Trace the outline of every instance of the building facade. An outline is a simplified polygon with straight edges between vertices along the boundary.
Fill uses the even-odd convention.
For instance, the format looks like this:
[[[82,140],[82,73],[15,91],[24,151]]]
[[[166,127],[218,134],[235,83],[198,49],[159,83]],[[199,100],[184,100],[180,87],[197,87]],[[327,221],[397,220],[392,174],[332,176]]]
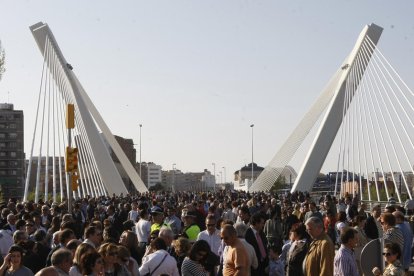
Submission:
[[[3,103],[5,104],[0,104],[0,189],[4,200],[12,197],[19,199],[23,197],[24,189],[25,158],[24,149],[24,118],[22,110],[14,110],[13,104]]]

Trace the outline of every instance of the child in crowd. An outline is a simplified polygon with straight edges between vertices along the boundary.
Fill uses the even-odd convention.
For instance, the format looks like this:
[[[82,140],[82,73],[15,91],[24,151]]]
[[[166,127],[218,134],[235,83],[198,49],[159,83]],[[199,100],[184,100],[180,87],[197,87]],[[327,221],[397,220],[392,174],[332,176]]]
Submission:
[[[272,245],[269,249],[269,265],[266,272],[267,273],[271,276],[284,276],[285,274],[285,266],[284,262],[280,259],[280,255],[282,251],[282,249],[280,245]]]

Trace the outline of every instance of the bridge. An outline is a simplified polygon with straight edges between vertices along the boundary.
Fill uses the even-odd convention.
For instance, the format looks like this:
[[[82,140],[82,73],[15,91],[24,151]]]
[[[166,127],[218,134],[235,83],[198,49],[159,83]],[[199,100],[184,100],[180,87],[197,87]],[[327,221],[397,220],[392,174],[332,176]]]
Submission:
[[[291,191],[310,191],[327,157],[333,156],[336,161],[335,186],[335,194],[339,187],[365,200],[381,201],[395,195],[400,203],[403,199],[402,193],[411,199],[412,193],[408,177],[413,174],[414,138],[414,94],[405,83],[379,49],[377,45],[383,30],[380,26],[373,24],[364,27],[350,53],[339,67],[321,94],[265,169],[249,187],[249,191],[266,191],[271,188],[306,139],[313,139]],[[110,149],[114,152],[137,191],[144,192],[148,190],[125,155],[106,124],[74,73],[72,66],[66,61],[48,25],[41,22],[29,27],[44,59],[37,106],[36,123],[33,135],[25,188],[24,199],[28,199],[29,191],[34,189],[36,203],[42,191],[45,200],[49,198],[49,181],[52,181],[52,199],[56,202],[59,191],[61,200],[67,196],[80,197],[127,193],[125,185],[110,155]],[[65,147],[73,143],[79,150],[79,189],[73,192],[69,184],[69,176],[63,169],[64,159],[63,154]],[[75,128],[72,135],[68,135],[68,131],[64,126],[65,106],[70,103],[75,105]],[[52,159],[52,175],[48,175],[49,159]],[[46,170],[39,171],[44,157]],[[316,127],[316,137],[308,137]],[[32,163],[37,163],[36,171],[32,170]],[[29,181],[34,174],[35,181]]]

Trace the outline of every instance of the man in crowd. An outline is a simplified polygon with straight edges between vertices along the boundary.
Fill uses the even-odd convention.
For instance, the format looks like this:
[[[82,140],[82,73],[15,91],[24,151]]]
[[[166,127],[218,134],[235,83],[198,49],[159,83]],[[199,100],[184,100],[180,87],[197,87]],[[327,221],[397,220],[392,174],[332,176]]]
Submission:
[[[73,258],[72,253],[70,250],[61,248],[56,251],[52,254],[51,261],[52,265],[56,270],[58,272],[59,276],[67,276],[69,275],[69,271],[73,263],[72,260]]]
[[[359,274],[355,257],[354,250],[358,243],[358,232],[354,229],[349,227],[345,227],[341,232],[340,236],[341,246],[338,251],[334,259],[334,276],[358,276]]]
[[[84,243],[86,243],[90,245],[94,248],[98,248],[102,241],[102,231],[96,227],[94,226],[90,226],[86,228],[84,232],[84,239],[85,237]]]
[[[247,263],[248,269],[248,275],[251,275],[251,271],[255,271],[257,269],[258,265],[258,260],[256,254],[256,252],[253,246],[245,240],[245,236],[247,229],[248,231],[248,226],[243,223],[235,223],[234,227],[237,233],[237,236],[239,239],[243,244],[248,254],[248,265]]]
[[[250,222],[250,226],[247,230],[245,236],[246,241],[254,247],[258,261],[258,265],[257,269],[251,271],[252,275],[264,275],[265,271],[269,261],[267,249],[267,240],[266,236],[263,231],[263,228],[265,223],[265,219],[261,213],[255,213],[251,218]]]
[[[381,207],[380,205],[376,205],[372,208],[371,215],[367,218],[364,230],[368,238],[372,239],[376,239],[380,237],[382,237],[382,228],[380,223]]]
[[[237,238],[237,234],[235,228],[231,225],[225,225],[221,231],[221,237],[225,243],[229,247],[224,257],[223,268],[223,276],[244,276],[248,275],[248,262],[249,264],[247,251],[241,241]]]
[[[398,228],[401,232],[403,237],[404,243],[403,241],[402,256],[401,261],[404,269],[407,273],[411,262],[411,252],[413,241],[413,234],[408,222],[405,222],[404,214],[400,211],[396,211],[392,213],[396,220],[396,228]]]
[[[176,237],[178,236],[181,231],[181,221],[176,215],[175,207],[171,205],[167,207],[167,216],[164,220],[164,223],[168,225],[171,229]]]
[[[183,236],[184,237],[188,239],[192,243],[194,243],[197,239],[198,235],[200,232],[200,227],[197,225],[196,220],[197,214],[193,211],[191,211],[183,210],[183,215],[182,215],[184,223]]]
[[[333,276],[333,265],[335,253],[335,248],[333,243],[327,234],[325,233],[323,223],[319,218],[315,217],[311,217],[305,222],[306,230],[312,239],[308,252],[305,258],[304,265],[303,269],[304,275],[309,276],[319,275],[320,276]]]
[[[404,239],[401,230],[395,227],[396,222],[396,218],[390,213],[382,213],[380,217],[380,221],[382,226],[384,243],[397,243],[400,247],[401,253],[403,250],[403,245]]]
[[[203,231],[198,234],[197,240],[203,240],[207,241],[210,246],[211,251],[215,254],[219,255],[218,251],[221,243],[220,232],[216,227],[216,220],[214,216],[215,215],[209,214],[206,218],[206,230]]]

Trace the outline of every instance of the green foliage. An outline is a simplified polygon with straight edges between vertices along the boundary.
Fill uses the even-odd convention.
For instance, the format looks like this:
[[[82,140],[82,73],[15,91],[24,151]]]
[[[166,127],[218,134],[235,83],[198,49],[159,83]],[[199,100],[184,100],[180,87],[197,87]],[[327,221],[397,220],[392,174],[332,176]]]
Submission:
[[[277,191],[283,189],[287,188],[286,187],[286,178],[283,176],[279,176],[273,185],[270,190],[272,192]]]

